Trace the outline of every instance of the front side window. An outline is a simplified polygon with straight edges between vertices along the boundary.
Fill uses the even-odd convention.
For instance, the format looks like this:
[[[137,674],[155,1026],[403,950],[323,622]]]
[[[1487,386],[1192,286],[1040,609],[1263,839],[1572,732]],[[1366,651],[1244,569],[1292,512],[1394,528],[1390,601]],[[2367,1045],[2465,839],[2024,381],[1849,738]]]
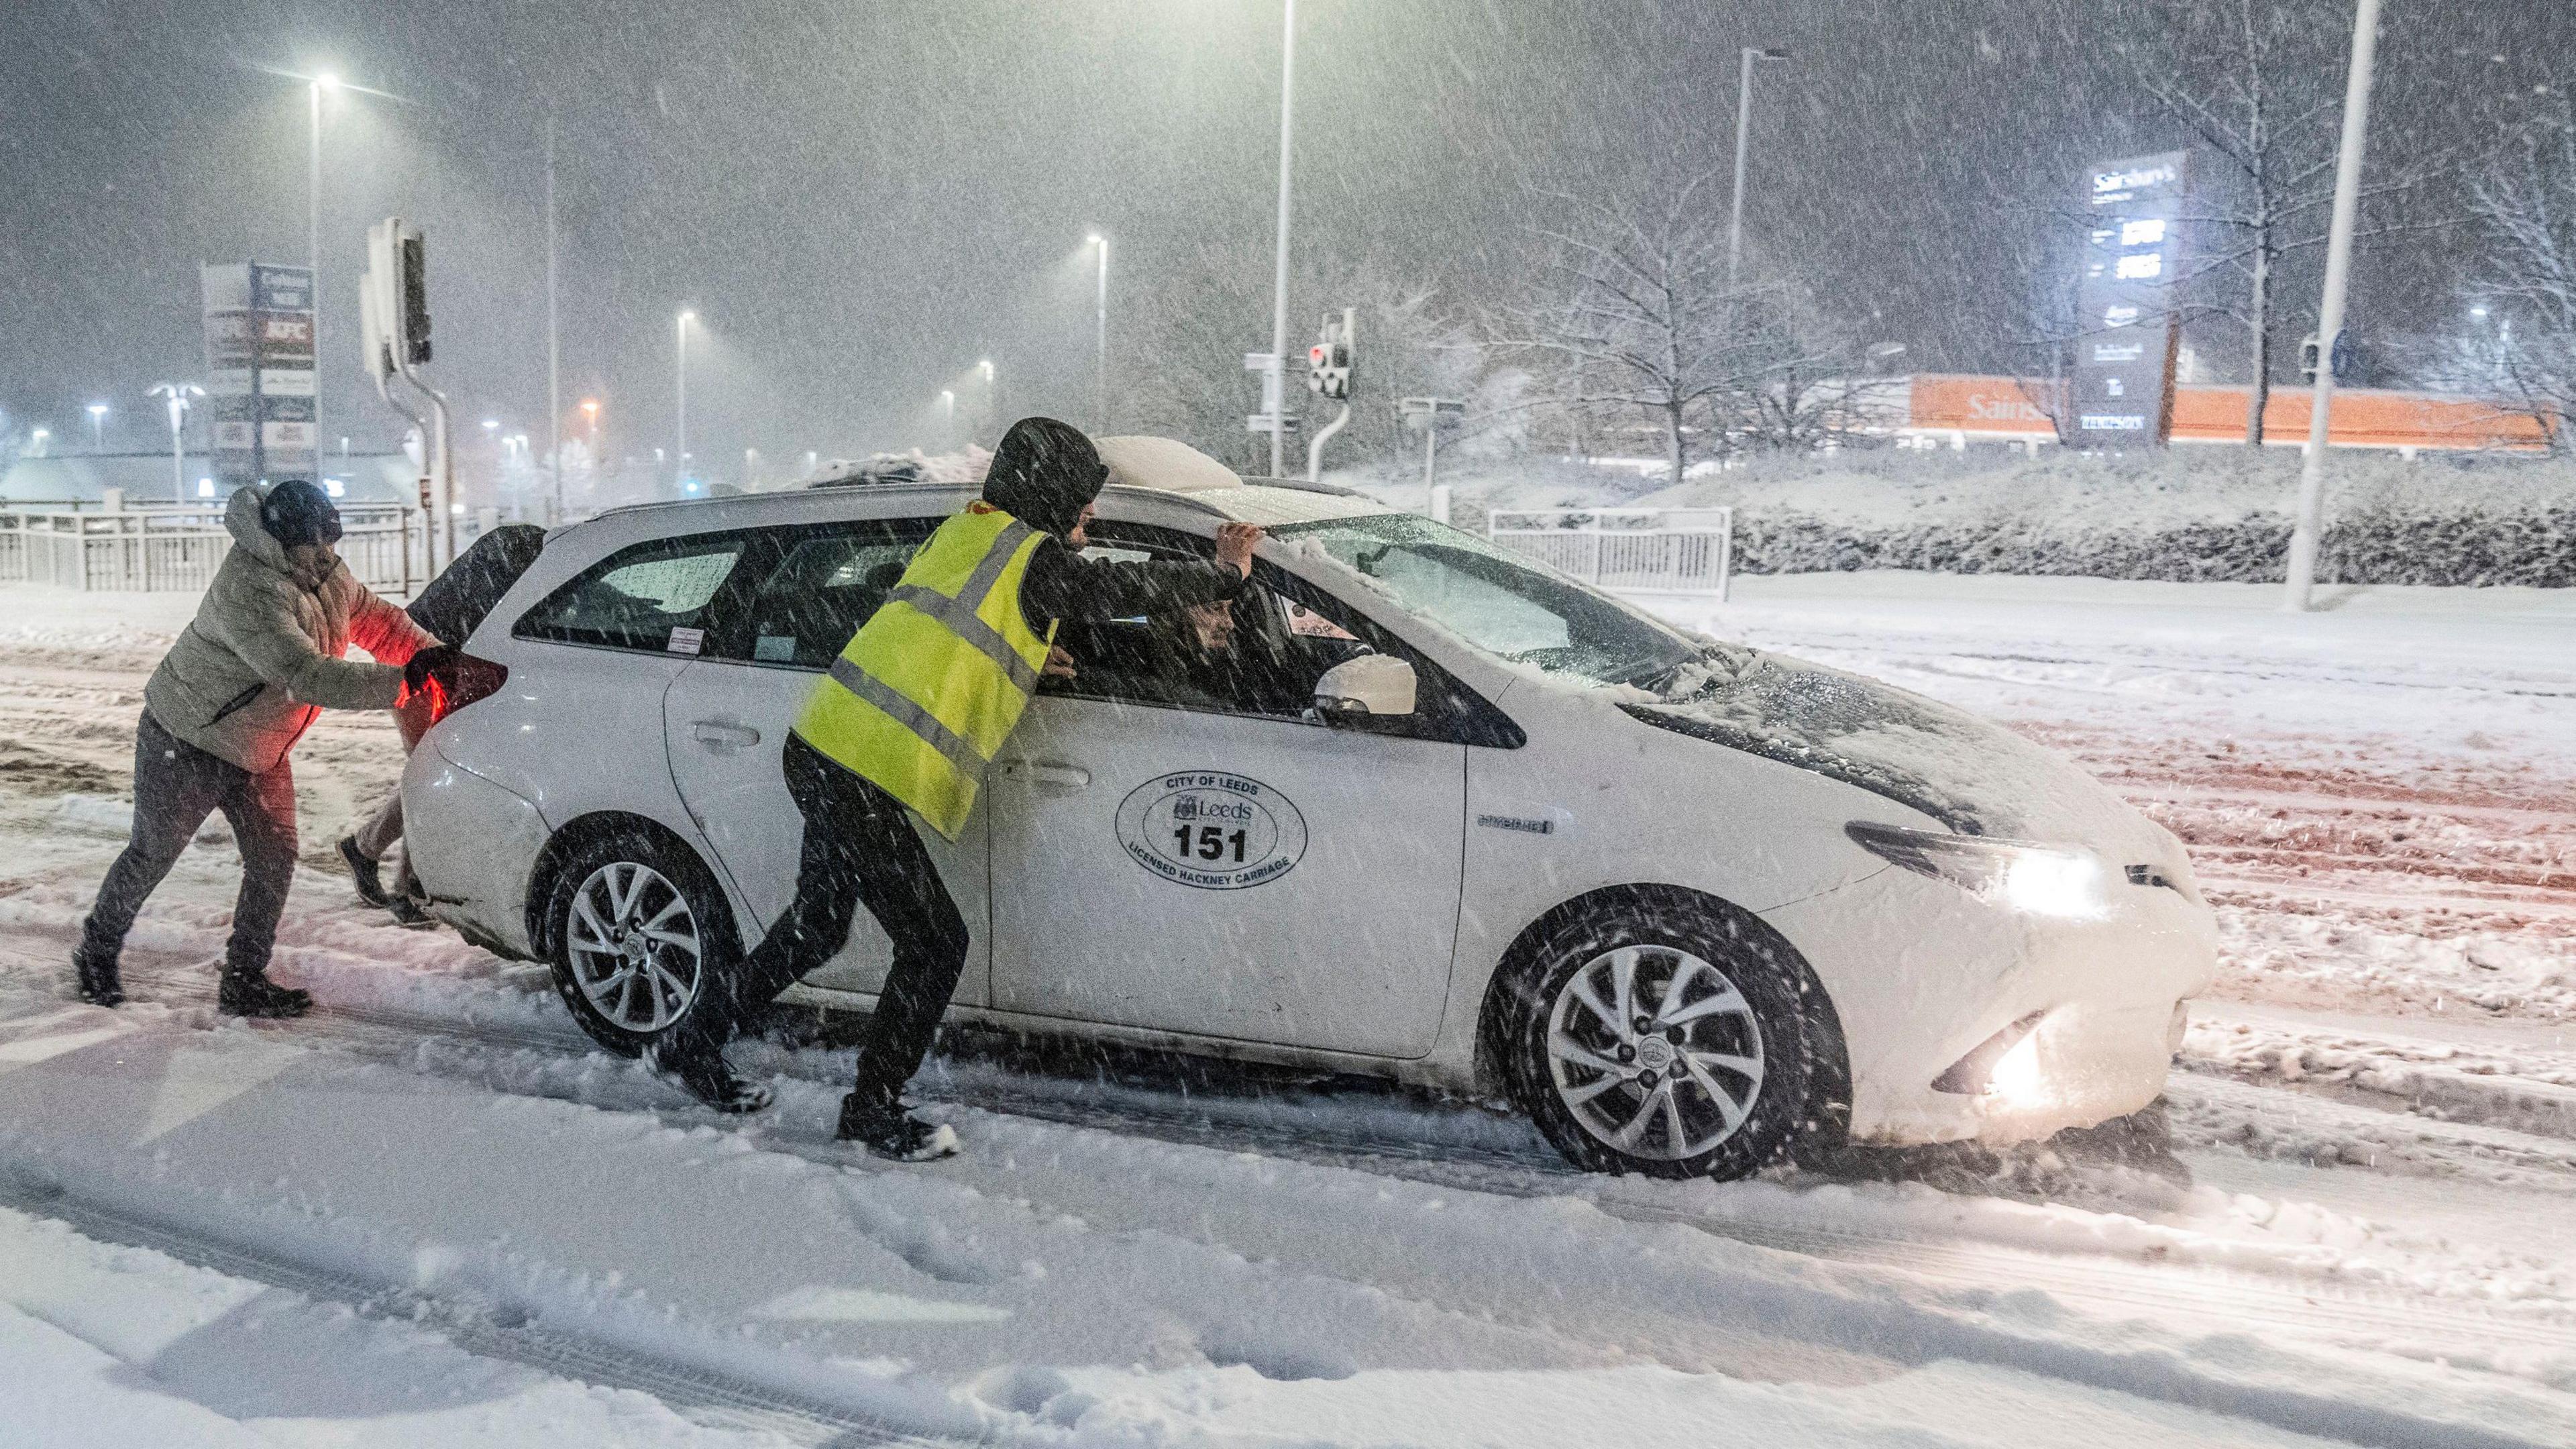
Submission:
[[[1370,581],[1398,607],[1443,628],[1496,658],[1605,684],[1649,685],[1699,654],[1692,642],[1643,614],[1462,531],[1410,514],[1382,514],[1283,526],[1271,531],[1284,542],[1310,544]]]
[[[1047,683],[1049,693],[1204,711],[1296,718],[1310,707],[1314,683],[1331,665],[1365,650],[1356,637],[1311,610],[1291,607],[1256,570],[1256,582],[1227,601],[1178,609],[1148,617],[1093,621],[1067,620],[1059,628],[1057,642],[1073,660],[1074,678]],[[1084,549],[1085,557],[1122,561],[1205,558],[1204,551],[1174,540],[1127,535]]]
[[[703,653],[717,621],[718,605],[744,556],[747,541],[739,535],[652,540],[617,552],[561,587],[522,617],[513,632],[519,637],[601,647],[693,655]]]

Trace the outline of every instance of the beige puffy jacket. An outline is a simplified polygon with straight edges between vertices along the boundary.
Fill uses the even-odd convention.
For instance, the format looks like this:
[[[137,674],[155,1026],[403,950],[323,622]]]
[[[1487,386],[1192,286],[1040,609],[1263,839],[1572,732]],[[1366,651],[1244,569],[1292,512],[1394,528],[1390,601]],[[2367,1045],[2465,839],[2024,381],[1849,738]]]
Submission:
[[[238,489],[226,507],[225,524],[235,541],[189,625],[153,674],[144,693],[148,711],[171,735],[254,773],[267,771],[286,755],[320,709],[392,709],[405,694],[401,666],[418,649],[435,642],[400,609],[379,598],[339,565],[319,587],[307,590],[288,573],[284,547],[262,527],[257,489]],[[353,643],[381,663],[343,659]]]

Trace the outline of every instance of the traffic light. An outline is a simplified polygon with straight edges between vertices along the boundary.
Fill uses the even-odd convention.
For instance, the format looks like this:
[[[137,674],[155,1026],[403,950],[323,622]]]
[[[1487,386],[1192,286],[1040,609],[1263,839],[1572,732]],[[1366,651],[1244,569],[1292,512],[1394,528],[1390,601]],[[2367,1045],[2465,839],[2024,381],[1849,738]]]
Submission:
[[[1354,376],[1354,361],[1352,341],[1354,312],[1346,308],[1340,320],[1326,319],[1321,328],[1320,340],[1308,350],[1309,372],[1307,384],[1311,392],[1330,399],[1346,400],[1350,397]]]
[[[421,231],[413,229],[403,234],[397,253],[401,307],[400,339],[405,360],[413,365],[431,361],[431,321],[427,301],[424,240]]]

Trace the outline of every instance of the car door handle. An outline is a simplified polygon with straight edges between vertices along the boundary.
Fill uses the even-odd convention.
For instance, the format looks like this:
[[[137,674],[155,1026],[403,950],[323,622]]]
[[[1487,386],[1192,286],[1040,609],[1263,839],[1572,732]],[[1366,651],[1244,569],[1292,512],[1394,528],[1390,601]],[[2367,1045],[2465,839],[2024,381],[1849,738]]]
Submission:
[[[758,729],[733,721],[721,720],[698,720],[692,722],[692,737],[700,743],[719,748],[742,748],[757,745],[762,740]]]
[[[1007,777],[1025,781],[1043,794],[1069,794],[1087,787],[1091,780],[1090,771],[1079,767],[1055,763],[1016,761],[1005,764],[1004,771]]]

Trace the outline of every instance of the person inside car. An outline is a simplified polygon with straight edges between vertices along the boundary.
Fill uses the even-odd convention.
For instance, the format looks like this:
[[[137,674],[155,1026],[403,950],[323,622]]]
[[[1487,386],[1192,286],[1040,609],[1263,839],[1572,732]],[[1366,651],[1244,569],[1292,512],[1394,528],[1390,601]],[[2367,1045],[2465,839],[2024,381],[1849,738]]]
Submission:
[[[1044,672],[1066,666],[1052,641],[1059,621],[1155,616],[1233,597],[1247,581],[1260,528],[1230,522],[1219,530],[1215,561],[1114,561],[1083,558],[1084,529],[1109,470],[1086,434],[1054,418],[1030,417],[1013,424],[993,456],[980,499],[941,525],[817,683],[782,749],[781,770],[805,823],[795,899],[735,971],[717,974],[690,1013],[653,1048],[654,1064],[719,1111],[758,1111],[769,1093],[733,1074],[721,1050],[744,1021],[843,947],[858,903],[864,902],[893,942],[892,962],[863,1042],[853,1089],[842,1102],[836,1135],[883,1157],[917,1162],[957,1151],[954,1131],[911,1116],[900,1095],[926,1054],[970,950],[968,930],[917,831],[923,825],[954,841],[975,809],[984,773],[1018,723]]]

